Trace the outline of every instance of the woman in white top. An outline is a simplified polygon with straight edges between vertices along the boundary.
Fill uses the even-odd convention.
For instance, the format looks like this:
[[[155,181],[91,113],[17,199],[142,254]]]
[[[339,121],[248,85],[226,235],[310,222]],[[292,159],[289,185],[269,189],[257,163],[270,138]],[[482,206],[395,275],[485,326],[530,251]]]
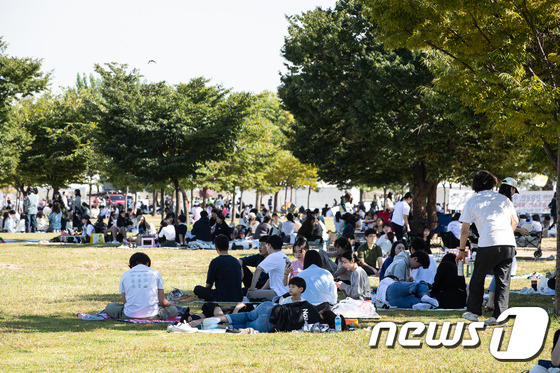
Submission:
[[[389,192],[384,202],[384,211],[388,212],[392,211],[394,207],[393,198],[393,193],[391,192]]]
[[[337,303],[337,290],[333,276],[330,272],[321,267],[321,258],[319,253],[314,250],[310,250],[305,254],[303,270],[297,275],[306,281],[306,289],[304,293],[302,293],[302,298],[306,300],[311,304],[316,305],[327,302],[333,305]]]
[[[493,191],[497,184],[497,178],[488,171],[482,170],[476,173],[473,179],[472,187],[476,194],[467,201],[463,209],[460,220],[462,224],[459,254],[456,260],[464,260],[467,238],[470,225],[474,221],[479,234],[478,247],[474,269],[469,285],[469,295],[467,305],[467,312],[463,314],[464,318],[471,321],[478,321],[478,317],[482,314],[482,305],[486,273],[493,272],[496,283],[495,302],[493,316],[484,323],[488,325],[497,325],[496,319],[508,308],[510,282],[512,261],[515,254],[515,248],[516,244],[514,234],[518,221],[517,215],[512,202],[506,195]],[[517,192],[517,183],[512,178],[506,178],[502,183],[502,187],[508,189],[510,196]]]
[[[283,222],[282,225],[282,231],[287,237],[295,232],[295,225],[294,218],[291,212],[286,215],[287,221]]]

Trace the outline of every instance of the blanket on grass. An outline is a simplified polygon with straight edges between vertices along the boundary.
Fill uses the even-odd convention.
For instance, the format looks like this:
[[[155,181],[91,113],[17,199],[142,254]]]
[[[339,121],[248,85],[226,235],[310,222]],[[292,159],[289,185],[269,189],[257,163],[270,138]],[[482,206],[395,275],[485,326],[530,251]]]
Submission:
[[[111,319],[107,314],[102,312],[99,312],[95,314],[78,313],[77,316],[79,319],[87,321],[113,320],[131,323],[135,324],[158,323],[173,323],[179,321],[180,317],[171,318],[166,320],[156,320],[134,319]]]

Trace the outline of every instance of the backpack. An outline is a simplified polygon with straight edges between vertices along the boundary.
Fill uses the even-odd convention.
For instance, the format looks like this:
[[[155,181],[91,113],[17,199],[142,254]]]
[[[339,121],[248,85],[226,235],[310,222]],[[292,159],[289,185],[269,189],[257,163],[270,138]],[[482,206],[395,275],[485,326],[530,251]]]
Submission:
[[[306,301],[301,301],[299,302],[291,303],[283,305],[278,305],[273,308],[269,320],[274,326],[273,330],[279,332],[297,330],[302,328],[307,321],[307,324],[312,324],[323,321],[317,308]]]

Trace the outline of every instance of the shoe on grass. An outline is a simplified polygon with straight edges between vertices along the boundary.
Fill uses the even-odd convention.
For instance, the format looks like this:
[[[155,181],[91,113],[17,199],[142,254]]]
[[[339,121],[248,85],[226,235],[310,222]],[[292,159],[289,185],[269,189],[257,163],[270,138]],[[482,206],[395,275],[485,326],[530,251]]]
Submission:
[[[496,318],[492,317],[490,317],[490,318],[484,321],[484,325],[487,326],[494,326],[501,325],[501,323],[497,322]]]
[[[183,333],[194,333],[198,331],[198,329],[194,327],[191,327],[190,324],[185,322],[185,323],[170,324],[167,328],[167,332],[172,333],[170,332]]]
[[[479,317],[478,315],[471,312],[465,312],[464,314],[463,312],[462,318],[463,318],[470,321],[474,322],[478,322]]]

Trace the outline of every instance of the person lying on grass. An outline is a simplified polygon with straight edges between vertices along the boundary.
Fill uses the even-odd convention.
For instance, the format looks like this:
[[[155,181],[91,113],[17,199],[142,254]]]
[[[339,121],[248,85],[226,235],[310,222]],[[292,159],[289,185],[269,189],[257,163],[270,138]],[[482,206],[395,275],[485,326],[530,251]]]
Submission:
[[[119,291],[122,297],[123,303],[111,303],[106,306],[105,311],[110,318],[115,319],[148,319],[155,320],[159,319],[164,320],[175,317],[178,312],[173,301],[168,301],[164,295],[164,286],[162,276],[157,270],[150,268],[151,264],[151,260],[145,253],[137,252],[132,255],[129,260],[129,267],[131,268],[122,275],[119,286]]]
[[[308,302],[304,301],[283,305],[279,305],[275,303],[267,301],[262,303],[253,310],[249,312],[243,312],[235,313],[191,321],[190,326],[195,327],[201,324],[208,326],[216,325],[220,323],[227,323],[233,328],[238,330],[245,331],[265,333],[270,332],[299,330],[306,324],[313,324],[317,323],[328,324],[331,329],[334,329],[336,316],[332,311],[327,309],[320,311]],[[343,316],[340,317],[343,319],[342,326],[343,330],[348,330]]]

